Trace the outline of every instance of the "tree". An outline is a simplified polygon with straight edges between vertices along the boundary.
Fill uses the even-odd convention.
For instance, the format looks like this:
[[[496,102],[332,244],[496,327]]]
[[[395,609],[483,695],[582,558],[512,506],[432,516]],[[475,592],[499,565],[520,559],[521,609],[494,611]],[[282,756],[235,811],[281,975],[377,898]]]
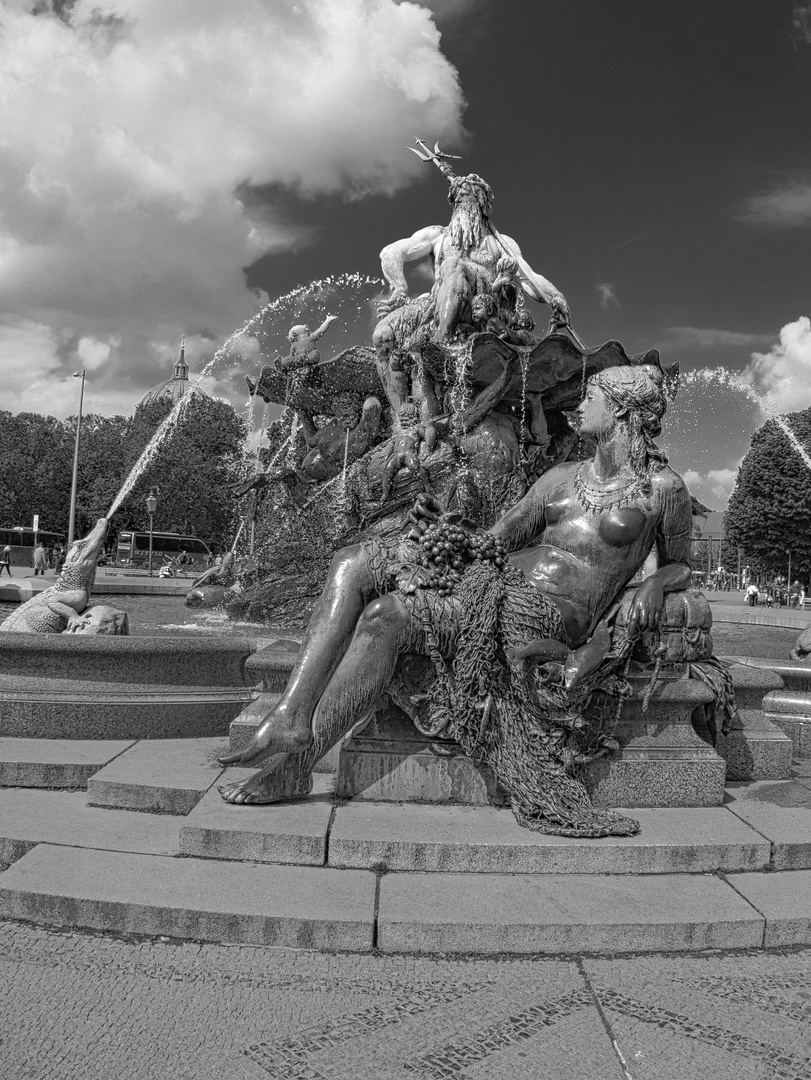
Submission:
[[[153,486],[159,499],[154,522],[155,530],[173,530],[198,536],[222,548],[230,546],[238,521],[238,507],[227,487],[243,477],[244,423],[228,403],[197,394],[186,407],[175,429],[169,433],[116,515],[115,531],[125,527],[144,529],[149,525],[144,499]],[[113,497],[121,487],[130,470],[138,460],[160,424],[172,409],[171,403],[161,401],[145,406],[139,406],[128,424],[125,436],[126,453],[120,456],[119,473]],[[105,490],[106,507],[112,502]]]
[[[752,436],[749,450],[742,463],[725,517],[725,530],[728,540],[742,548],[756,573],[785,573],[790,550],[793,570],[806,575],[811,569],[811,471],[794,442],[775,419],[771,419]],[[790,414],[783,419],[806,454],[811,450],[811,407],[801,412]]]
[[[232,541],[238,517],[237,506],[226,486],[243,478],[244,424],[228,403],[196,394],[112,520],[112,537],[125,525],[141,529],[149,525],[144,500],[152,485],[160,492],[155,527],[191,533],[225,548]],[[67,532],[76,423],[76,416],[63,421],[37,414],[0,412],[0,525],[30,525],[34,514],[40,514],[40,528]],[[127,477],[172,406],[168,401],[138,407],[133,417],[86,414],[82,420],[77,490],[76,535],[84,535],[98,518],[106,515]]]

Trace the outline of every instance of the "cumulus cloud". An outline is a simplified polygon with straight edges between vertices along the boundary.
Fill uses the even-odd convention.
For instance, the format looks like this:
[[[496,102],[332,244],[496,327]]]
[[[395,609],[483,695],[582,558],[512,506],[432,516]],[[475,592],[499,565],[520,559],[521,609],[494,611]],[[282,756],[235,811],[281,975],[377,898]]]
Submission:
[[[766,353],[753,352],[751,360],[743,374],[744,378],[761,393],[765,394],[774,410],[779,413],[800,410],[811,406],[811,320],[804,315],[795,321],[787,324],[780,330],[780,340]]]
[[[770,344],[773,339],[771,335],[759,335],[721,329],[675,326],[666,328],[669,348],[690,348],[709,349],[731,347],[751,348]]]
[[[710,469],[705,475],[693,469],[686,470],[683,474],[683,478],[691,491],[698,499],[712,504],[713,510],[724,509],[728,502],[736,481],[738,470],[737,466],[733,468]]]
[[[611,283],[600,283],[595,286],[600,296],[600,305],[603,310],[607,310],[612,307],[619,307],[620,305],[616,292],[615,286]]]
[[[768,190],[749,197],[742,204],[736,215],[737,219],[751,225],[779,228],[796,228],[811,225],[811,182],[803,179],[782,183]]]
[[[356,199],[370,193],[392,193],[422,171],[419,161],[401,148],[417,132],[453,142],[462,136],[463,99],[456,71],[441,52],[439,33],[427,8],[393,0],[229,0],[85,0],[49,6],[42,0],[5,0],[0,31],[0,278],[4,309],[0,333],[0,366],[7,407],[66,413],[75,409],[72,370],[88,369],[87,408],[128,411],[147,387],[164,376],[181,332],[191,332],[187,353],[194,361],[193,342],[209,352],[256,309],[260,299],[247,291],[243,269],[262,254],[289,249],[309,239],[306,225],[281,221],[272,204],[245,195],[257,187],[279,185],[309,196],[339,192]]]

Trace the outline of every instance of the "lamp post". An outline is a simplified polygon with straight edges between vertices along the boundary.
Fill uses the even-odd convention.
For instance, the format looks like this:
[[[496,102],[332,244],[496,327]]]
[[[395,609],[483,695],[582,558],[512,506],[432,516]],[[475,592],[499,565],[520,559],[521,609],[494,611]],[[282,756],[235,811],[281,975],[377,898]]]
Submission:
[[[153,525],[154,517],[157,507],[157,498],[155,494],[154,488],[151,488],[149,494],[146,499],[146,506],[149,517],[149,577],[153,576],[153,568],[152,564],[153,552]]]
[[[72,374],[74,378],[81,377],[80,397],[75,440],[72,478],[69,517],[67,546],[69,551],[74,540],[75,532],[75,516],[78,474],[78,467],[83,400],[86,370],[83,369]]]
[[[786,592],[786,606],[790,608],[791,598],[790,600],[791,580],[791,549],[787,549],[788,561],[788,570]]]

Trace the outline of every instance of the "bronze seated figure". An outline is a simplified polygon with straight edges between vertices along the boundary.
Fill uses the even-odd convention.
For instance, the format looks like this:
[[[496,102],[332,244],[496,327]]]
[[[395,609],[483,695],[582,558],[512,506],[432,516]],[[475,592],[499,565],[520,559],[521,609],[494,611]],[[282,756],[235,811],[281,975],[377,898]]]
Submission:
[[[411,714],[425,731],[449,733],[467,752],[487,763],[510,794],[518,821],[539,831],[582,836],[633,833],[637,822],[592,806],[577,774],[585,761],[611,748],[611,725],[624,697],[623,668],[640,634],[656,630],[668,594],[686,590],[690,582],[689,550],[692,503],[686,487],[655,443],[666,407],[662,372],[650,366],[608,368],[590,379],[578,416],[578,432],[597,446],[592,460],[562,463],[539,478],[517,505],[484,533],[474,533],[455,517],[442,517],[427,499],[418,504],[410,534],[393,542],[376,539],[337,552],[284,694],[243,749],[223,756],[223,764],[266,762],[252,777],[219,788],[224,799],[233,803],[267,803],[308,794],[314,764],[370,712],[383,693],[395,689],[399,658],[413,652],[430,658],[436,677],[427,695],[411,701]],[[653,552],[656,563],[621,615],[623,593]]]

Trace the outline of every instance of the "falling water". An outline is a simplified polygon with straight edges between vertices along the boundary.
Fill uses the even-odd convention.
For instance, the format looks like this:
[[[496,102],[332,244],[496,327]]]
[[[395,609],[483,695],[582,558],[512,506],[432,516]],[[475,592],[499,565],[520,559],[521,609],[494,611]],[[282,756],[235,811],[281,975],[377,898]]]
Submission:
[[[800,442],[795,434],[791,429],[785,417],[779,415],[775,415],[774,420],[786,435],[799,456],[807,468],[811,471],[811,457]]]
[[[190,389],[177,403],[161,423],[131,470],[105,516],[109,519],[121,505],[132,490],[140,477],[154,459],[164,440],[174,431],[194,396],[198,383],[194,383]]]
[[[348,463],[350,429],[348,426],[345,432],[345,438],[344,453],[342,475],[342,487],[344,496],[346,492],[347,471]]]

